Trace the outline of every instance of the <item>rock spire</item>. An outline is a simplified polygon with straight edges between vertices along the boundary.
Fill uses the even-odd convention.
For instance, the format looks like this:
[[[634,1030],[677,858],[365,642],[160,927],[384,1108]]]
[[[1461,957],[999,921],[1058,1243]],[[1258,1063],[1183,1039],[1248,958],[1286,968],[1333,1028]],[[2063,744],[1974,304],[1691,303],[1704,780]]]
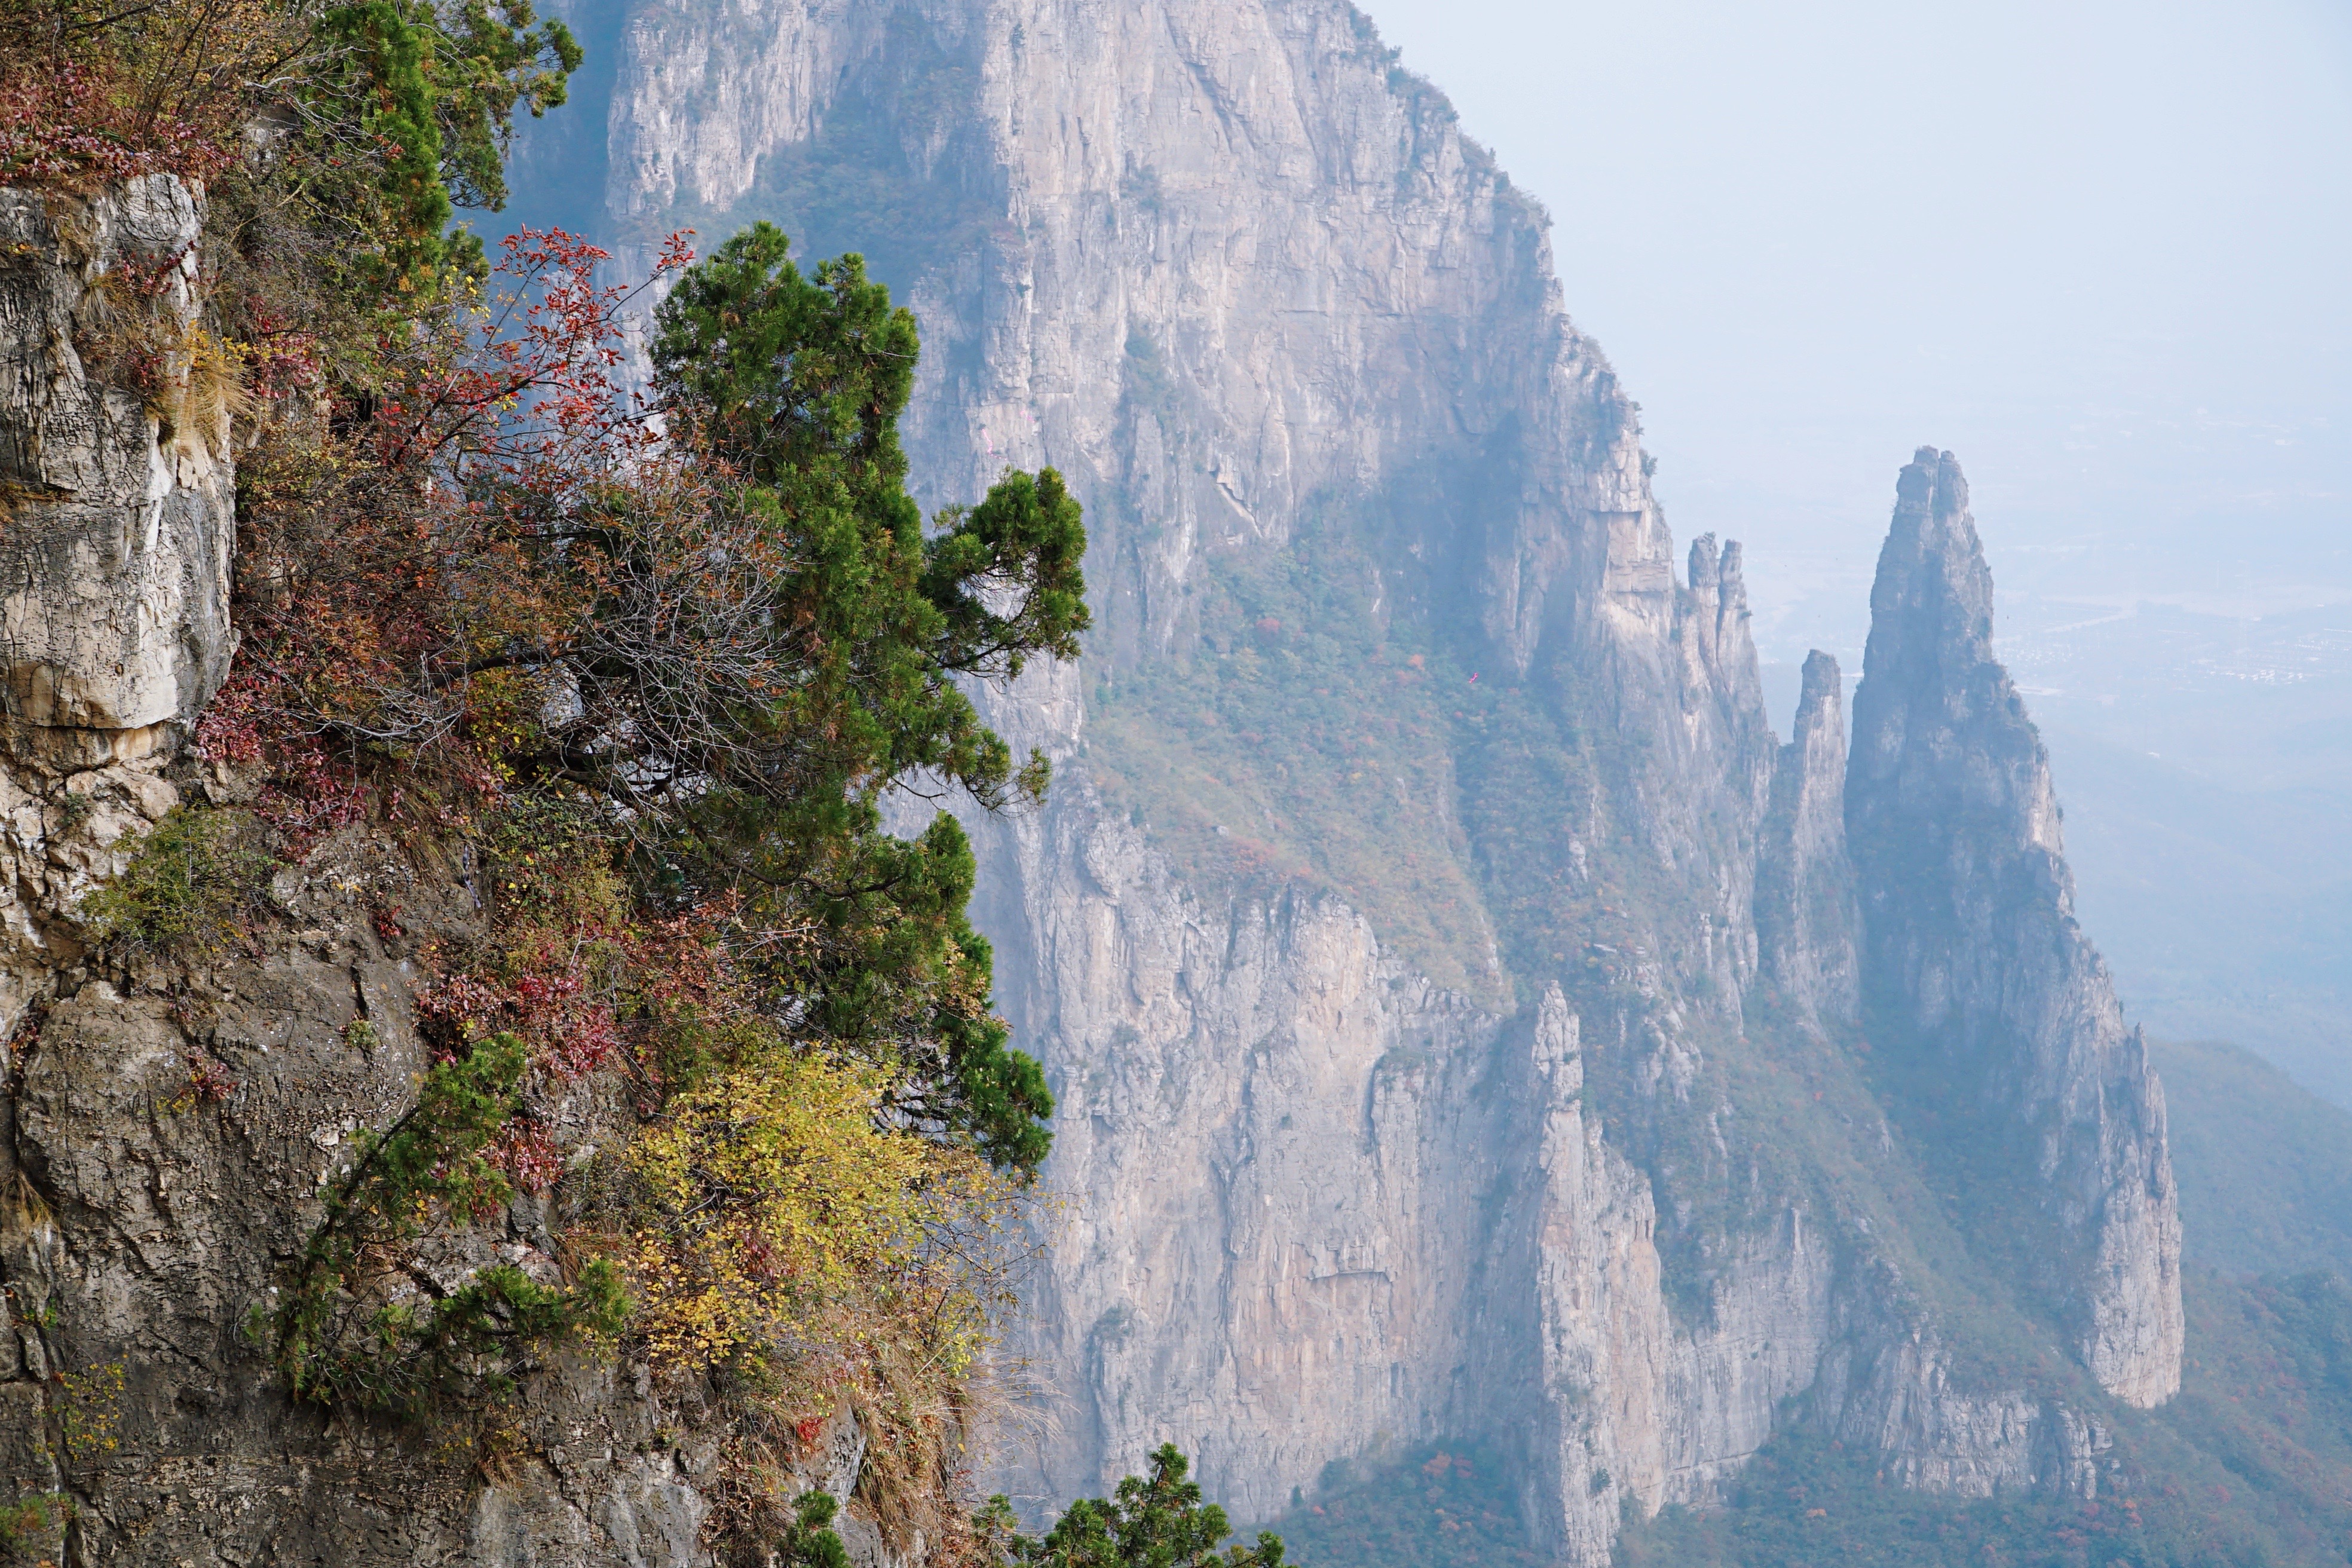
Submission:
[[[1980,1230],[1979,1251],[2005,1261],[2034,1306],[2053,1316],[2081,1361],[2110,1393],[2146,1408],[2178,1391],[2183,1331],[2179,1274],[2180,1230],[2160,1088],[2137,1032],[2126,1029],[2106,967],[2076,922],[2047,753],[1992,646],[1992,584],[1953,455],[1923,447],[1901,475],[1891,531],[1880,559],[1845,794],[1847,836],[1863,895],[1862,990],[1865,1029],[1911,1102],[1927,1157],[1941,1162]]]

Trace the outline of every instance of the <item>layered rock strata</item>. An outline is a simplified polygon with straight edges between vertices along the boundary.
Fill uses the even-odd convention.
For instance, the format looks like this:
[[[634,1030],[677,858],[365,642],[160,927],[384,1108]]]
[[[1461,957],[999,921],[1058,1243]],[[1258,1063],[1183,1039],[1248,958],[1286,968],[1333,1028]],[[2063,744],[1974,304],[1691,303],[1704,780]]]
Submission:
[[[1622,1507],[1704,1500],[1770,1433],[1777,1404],[1812,1382],[1839,1275],[1834,1246],[1810,1213],[1790,1207],[1740,1245],[1699,1323],[1678,1321],[1664,1280],[1652,1184],[1587,1111],[1580,1021],[1557,986],[1526,1019],[1502,1018],[1434,988],[1384,953],[1365,921],[1328,898],[1297,892],[1265,902],[1204,898],[1081,784],[1040,818],[982,836],[983,918],[999,936],[1003,1003],[1047,1055],[1062,1102],[1049,1181],[1070,1206],[1050,1235],[1017,1341],[1052,1414],[1013,1446],[1013,1482],[1035,1503],[1091,1492],[1130,1458],[1171,1438],[1193,1454],[1237,1517],[1270,1517],[1336,1460],[1381,1457],[1425,1436],[1490,1433],[1520,1457],[1529,1515],[1570,1562],[1605,1563]]]
[[[2179,1283],[2180,1223],[2167,1144],[2165,1100],[2137,1030],[2126,1029],[2106,968],[2076,921],[2047,753],[2014,685],[1991,653],[1993,587],[1969,510],[1966,480],[1951,454],[1923,447],[1901,475],[1893,527],[1879,563],[1846,797],[1849,838],[1865,892],[1863,977],[1874,1031],[1935,1079],[1958,1086],[1964,1115],[1951,1136],[1991,1141],[2001,1168],[1969,1196],[1988,1205],[2016,1193],[2041,1224],[2020,1246],[2033,1283],[2081,1360],[2110,1393],[2145,1408],[2177,1392],[2184,1330]]]

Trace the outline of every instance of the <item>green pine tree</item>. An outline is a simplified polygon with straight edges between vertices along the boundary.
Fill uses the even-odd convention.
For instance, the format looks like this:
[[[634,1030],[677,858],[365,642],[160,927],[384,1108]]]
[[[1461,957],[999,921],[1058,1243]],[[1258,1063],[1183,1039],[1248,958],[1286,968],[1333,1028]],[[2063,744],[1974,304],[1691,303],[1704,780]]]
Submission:
[[[784,906],[814,918],[829,939],[775,979],[778,992],[829,1042],[902,1068],[902,1110],[947,1134],[970,1138],[1000,1165],[1031,1171],[1046,1152],[1052,1099],[1036,1062],[1014,1049],[986,1005],[991,950],[964,916],[975,869],[963,831],[943,812],[912,841],[881,831],[883,792],[911,776],[961,788],[989,807],[1043,796],[1049,771],[1040,753],[1021,762],[981,719],[962,682],[1017,676],[1031,657],[1074,658],[1086,626],[1081,510],[1055,471],[1007,472],[977,506],[943,512],[930,530],[906,489],[907,462],[895,426],[912,390],[918,347],[915,321],[851,254],[801,273],[782,233],[764,222],[739,235],[685,274],[658,312],[653,360],[674,437],[740,481],[735,503],[758,522],[778,564],[769,589],[769,626],[793,679],[755,708],[731,707],[709,733],[660,770],[698,784],[676,808],[689,825],[693,856],[680,873],[742,890],[758,916]]]
[[[1109,1500],[1091,1499],[1074,1501],[1041,1540],[1015,1532],[1009,1501],[999,1495],[981,1515],[982,1531],[998,1562],[1010,1568],[1282,1568],[1285,1549],[1279,1537],[1262,1531],[1253,1545],[1218,1546],[1232,1532],[1222,1507],[1202,1503],[1201,1487],[1188,1479],[1189,1462],[1171,1443],[1152,1454],[1150,1478],[1126,1477]]]
[[[795,1519],[778,1543],[774,1561],[777,1568],[849,1568],[845,1545],[832,1525],[837,1512],[836,1500],[820,1489],[803,1493],[795,1503]]]

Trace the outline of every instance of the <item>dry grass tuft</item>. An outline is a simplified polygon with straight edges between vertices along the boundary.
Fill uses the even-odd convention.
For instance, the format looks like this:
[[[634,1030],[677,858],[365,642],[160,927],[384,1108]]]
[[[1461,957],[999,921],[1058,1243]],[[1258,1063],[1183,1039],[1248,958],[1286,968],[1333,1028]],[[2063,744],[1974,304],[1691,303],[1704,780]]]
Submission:
[[[226,457],[230,450],[234,421],[250,416],[256,405],[244,382],[244,353],[235,342],[193,326],[184,347],[185,371],[178,380],[182,390],[179,411],[172,423],[184,436],[197,435],[214,455]]]
[[[55,1228],[55,1215],[51,1207],[22,1170],[17,1170],[4,1198],[0,1196],[0,1232],[11,1236],[38,1235]]]

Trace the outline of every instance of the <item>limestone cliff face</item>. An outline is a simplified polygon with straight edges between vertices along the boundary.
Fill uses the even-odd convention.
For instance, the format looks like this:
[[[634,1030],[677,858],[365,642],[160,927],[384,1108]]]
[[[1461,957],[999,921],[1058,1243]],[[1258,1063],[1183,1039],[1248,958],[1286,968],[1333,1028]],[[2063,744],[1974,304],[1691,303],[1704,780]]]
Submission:
[[[1570,1562],[1605,1563],[1622,1505],[1701,1500],[1770,1434],[1776,1404],[1811,1382],[1838,1274],[1832,1244],[1806,1212],[1784,1210],[1725,1271],[1702,1323],[1677,1322],[1664,1287],[1650,1183],[1585,1112],[1579,1019],[1556,986],[1528,1018],[1502,1018],[1434,988],[1385,954],[1364,920],[1332,900],[1296,892],[1269,901],[1204,897],[1081,783],[1036,818],[982,833],[982,916],[998,937],[1002,1002],[1049,1058],[1061,1102],[1049,1180],[1070,1207],[1049,1237],[1018,1340],[1055,1419],[1022,1435],[1011,1454],[1013,1483],[1038,1503],[1093,1491],[1160,1440],[1183,1444],[1237,1518],[1269,1517],[1334,1460],[1381,1456],[1424,1436],[1490,1432],[1521,1457],[1528,1514]]]
[[[1938,1078],[1958,1083],[1973,1114],[1962,1136],[1990,1143],[2008,1162],[2001,1178],[2028,1194],[2042,1227],[2025,1248],[2033,1282],[2100,1384],[2132,1405],[2151,1406],[2178,1391],[2182,1339],[2179,1215],[2167,1144],[2164,1098],[2137,1030],[2126,1030],[2105,967],[2076,922],[2047,756],[2016,689],[1991,653],[1992,584],[1968,507],[1967,483],[1951,455],[1923,447],[1901,476],[1893,528],[1879,563],[1847,794],[1848,831],[1864,889],[1864,984],[1874,1021]]]
[[[1049,1183],[1063,1198],[1014,1345],[1044,1388],[1044,1418],[1006,1454],[1006,1484],[1042,1508],[1108,1486],[1165,1438],[1196,1454],[1205,1485],[1244,1520],[1275,1513],[1328,1464],[1448,1436],[1491,1436],[1514,1452],[1538,1537],[1570,1563],[1602,1564],[1622,1507],[1707,1500],[1790,1408],[1917,1484],[1983,1496],[2006,1486],[2094,1490],[2103,1431],[2075,1396],[2032,1398],[1973,1371],[1918,1276],[1928,1267],[1842,1169],[1926,1200],[1916,1152],[1848,1048],[1863,1000],[1837,669],[1815,656],[1794,741],[1783,748],[1765,722],[1737,545],[1699,539],[1681,563],[1648,486],[1635,407],[1560,303],[1545,218],[1340,0],[908,0],[898,5],[645,0],[622,36],[602,223],[633,256],[671,226],[838,216],[785,175],[840,166],[886,194],[860,218],[898,257],[926,346],[908,435],[920,488],[938,504],[971,499],[1006,465],[1059,467],[1087,507],[1098,626],[1083,668],[1036,672],[987,706],[1009,739],[1059,763],[1054,799],[1035,816],[972,821],[1003,1006],[1061,1097]],[[1516,695],[1582,760],[1524,803],[1558,824],[1549,885],[1506,888],[1517,851],[1469,837],[1512,969],[1508,999],[1477,1002],[1431,984],[1329,888],[1198,876],[1162,853],[1152,821],[1112,805],[1089,777],[1088,695],[1099,679],[1200,657],[1217,573],[1336,537],[1351,542],[1378,627],[1418,627]],[[2119,1268],[2167,1268],[2162,1224],[2110,1226]],[[891,239],[890,202],[932,216],[952,245]],[[2095,1151],[2065,1167],[2103,1213],[2122,1207]],[[2137,1144],[2161,1154],[2160,1109]]]
[[[49,987],[49,972],[79,958],[73,911],[83,895],[121,865],[121,852],[178,799],[161,773],[173,742],[220,684],[235,646],[227,614],[234,479],[226,407],[205,395],[196,284],[202,195],[170,176],[149,176],[77,200],[0,188],[0,544],[7,583],[0,599],[0,1019],[9,1028]]]
[[[2158,1091],[2069,918],[2046,768],[1977,628],[1989,597],[1953,475],[1906,481],[1843,795],[1835,667],[1811,663],[1797,737],[1783,748],[1765,722],[1737,546],[1699,539],[1681,563],[1648,488],[1635,409],[1559,301],[1541,215],[1340,0],[789,0],[761,8],[641,0],[620,34],[604,221],[628,250],[671,226],[754,216],[779,161],[838,147],[955,238],[907,252],[927,345],[908,444],[933,500],[970,500],[1006,464],[1059,466],[1088,507],[1101,633],[1088,660],[985,699],[1001,730],[1062,765],[1042,812],[973,822],[1003,1010],[1046,1063],[1062,1104],[1048,1184],[1063,1196],[1014,1343],[1044,1386],[1043,1420],[1005,1456],[1009,1484],[1044,1508],[1108,1484],[1172,1437],[1238,1518],[1272,1515],[1330,1463],[1460,1435],[1504,1445],[1545,1548],[1598,1568],[1624,1510],[1707,1500],[1791,1411],[1927,1487],[2096,1489],[2104,1436],[2095,1391],[2032,1398],[1983,1372],[1923,1275],[1953,1256],[1996,1285],[2013,1275],[2103,1386],[2137,1404],[2164,1397],[2179,1361],[2178,1247]],[[424,868],[356,829],[272,889],[285,922],[178,977],[110,967],[84,950],[78,902],[183,795],[235,799],[239,782],[173,754],[227,660],[228,454],[197,372],[194,192],[151,181],[59,214],[0,193],[0,440],[16,564],[0,615],[12,752],[0,773],[1,1002],[13,1039],[2,1167],[8,1479],[76,1498],[84,1552],[127,1560],[692,1563],[713,1455],[667,1439],[646,1392],[596,1366],[557,1369],[529,1406],[522,1458],[495,1484],[399,1433],[292,1408],[236,1328],[315,1222],[320,1183],[352,1134],[393,1113],[424,1058],[410,1016],[412,946],[477,919],[462,867]],[[1213,577],[1338,537],[1367,575],[1367,612],[1507,691],[1507,729],[1553,748],[1523,800],[1541,836],[1459,827],[1498,958],[1484,1000],[1433,984],[1332,887],[1184,867],[1087,774],[1095,680],[1202,656]],[[2039,1273],[1970,1236],[1932,1247],[1887,1233],[1885,1193],[1942,1191],[1939,1147],[1846,1048],[1856,1022],[1920,1040],[1920,1072],[2012,1142],[2058,1243]],[[55,1392],[123,1371],[117,1449],[76,1451]],[[132,280],[138,332],[168,349],[143,392],[91,371]],[[839,1490],[858,1465],[855,1427],[826,1434],[808,1459]],[[501,1246],[535,1266],[553,1242],[526,1205]],[[1455,711],[1444,761],[1469,765],[1485,719]]]
[[[44,1016],[14,1042],[4,1170],[12,1196],[0,1256],[9,1312],[0,1393],[5,1476],[19,1496],[62,1493],[74,1500],[73,1550],[89,1559],[136,1563],[300,1559],[354,1563],[685,1564],[699,1560],[698,1470],[711,1456],[656,1442],[658,1414],[623,1372],[598,1364],[560,1369],[524,1413],[516,1436],[533,1449],[493,1487],[461,1442],[294,1405],[242,1325],[269,1297],[320,1215],[320,1194],[357,1130],[383,1125],[409,1107],[428,1056],[410,1016],[415,972],[405,940],[387,943],[371,910],[394,900],[415,938],[460,938],[473,916],[457,881],[417,878],[396,843],[349,833],[272,889],[289,929],[226,950],[187,975],[81,965],[56,973]],[[551,1269],[557,1241],[525,1205],[498,1246],[524,1268]],[[92,1421],[104,1425],[103,1443],[72,1436]]]

